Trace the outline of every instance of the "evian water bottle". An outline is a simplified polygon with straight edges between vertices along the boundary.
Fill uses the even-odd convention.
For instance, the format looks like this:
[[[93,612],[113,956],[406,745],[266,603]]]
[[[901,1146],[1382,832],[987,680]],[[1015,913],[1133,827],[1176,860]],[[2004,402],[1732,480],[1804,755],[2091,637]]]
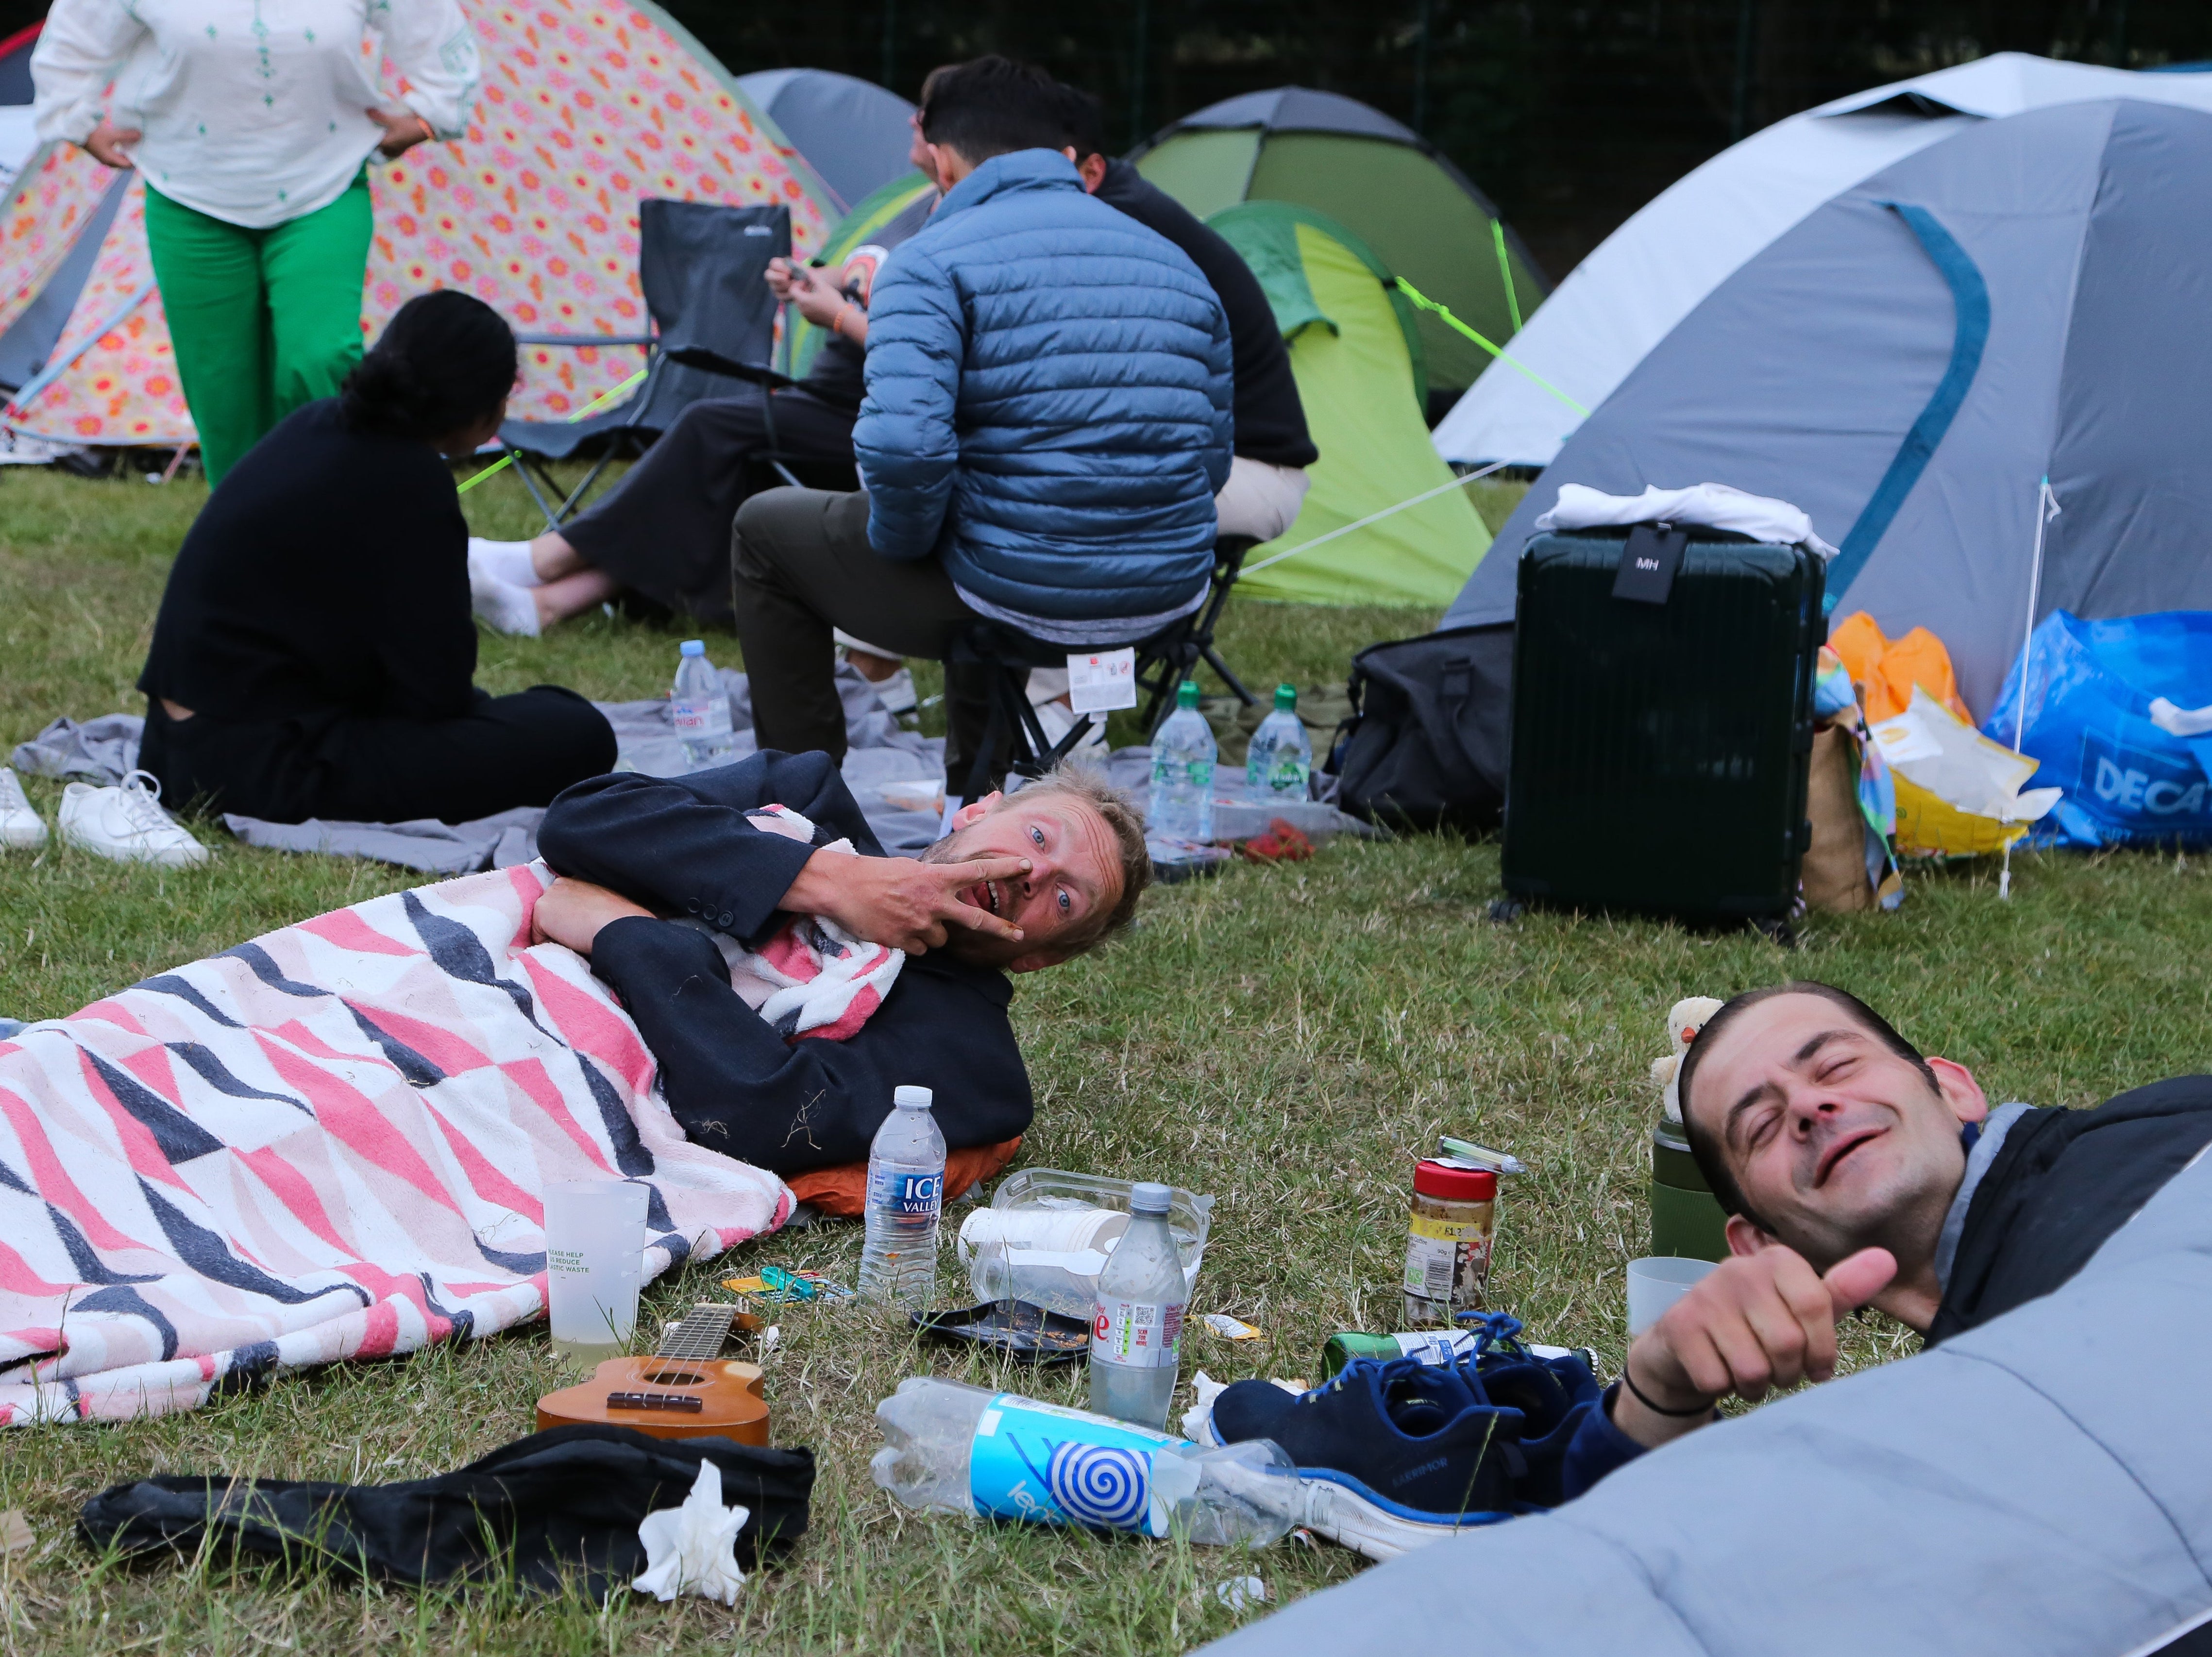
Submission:
[[[932,1114],[933,1094],[927,1087],[899,1086],[894,1091],[894,1108],[871,1143],[865,1217],[866,1235],[858,1284],[859,1296],[866,1301],[925,1310],[933,1295],[946,1155],[945,1141]]]
[[[1178,1375],[1178,1342],[1189,1289],[1167,1220],[1172,1193],[1166,1184],[1139,1181],[1132,1189],[1130,1225],[1111,1253],[1097,1280],[1091,1359],[1091,1407],[1095,1413],[1157,1429],[1164,1423]]]
[[[679,666],[672,691],[672,718],[688,768],[693,771],[728,763],[734,750],[728,694],[716,670],[705,653],[703,640],[689,640],[679,645]]]

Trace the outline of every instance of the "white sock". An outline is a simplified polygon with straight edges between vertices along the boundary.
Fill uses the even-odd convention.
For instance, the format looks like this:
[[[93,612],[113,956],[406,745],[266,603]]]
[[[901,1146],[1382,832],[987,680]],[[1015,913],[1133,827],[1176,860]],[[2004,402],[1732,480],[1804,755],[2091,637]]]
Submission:
[[[471,577],[488,576],[513,586],[528,587],[542,585],[531,558],[532,542],[503,542],[471,537],[468,544],[468,567]]]
[[[534,637],[541,633],[538,608],[531,590],[489,575],[472,573],[471,585],[473,613],[495,630],[506,634]]]

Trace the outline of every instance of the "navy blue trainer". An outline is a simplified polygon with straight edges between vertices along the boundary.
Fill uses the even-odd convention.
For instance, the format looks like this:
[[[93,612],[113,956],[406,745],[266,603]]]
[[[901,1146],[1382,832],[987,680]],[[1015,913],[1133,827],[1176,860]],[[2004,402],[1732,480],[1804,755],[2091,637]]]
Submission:
[[[1416,1356],[1386,1361],[1355,1359],[1327,1385],[1297,1396],[1260,1380],[1235,1383],[1216,1398],[1203,1437],[1219,1444],[1271,1438],[1297,1465],[1306,1497],[1305,1524],[1378,1561],[1472,1526],[1489,1523],[1559,1501],[1559,1467],[1567,1444],[1600,1391],[1581,1358],[1535,1357],[1513,1338],[1520,1325],[1502,1316],[1485,1326],[1474,1352],[1451,1364],[1427,1363]]]

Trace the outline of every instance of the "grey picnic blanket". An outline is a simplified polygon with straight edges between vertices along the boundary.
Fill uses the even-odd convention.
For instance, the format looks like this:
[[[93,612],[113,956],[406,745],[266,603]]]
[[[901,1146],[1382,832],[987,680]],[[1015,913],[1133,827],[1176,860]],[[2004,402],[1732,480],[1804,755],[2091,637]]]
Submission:
[[[266,849],[368,859],[444,877],[526,863],[537,856],[536,831],[544,810],[526,807],[458,824],[428,819],[388,823],[316,820],[287,824],[223,813],[225,828],[246,844]],[[842,770],[863,811],[887,851],[917,851],[939,838],[939,812],[904,809],[884,797],[885,785],[943,781],[943,741],[906,731],[882,704],[873,688],[846,663],[838,663],[836,681],[846,713],[848,749]],[[140,716],[116,713],[82,722],[62,717],[15,749],[10,762],[21,773],[112,786],[136,765],[143,723]],[[687,768],[666,699],[596,703],[618,737],[618,768],[658,776],[681,774]],[[720,671],[730,696],[736,758],[756,752],[748,676],[726,667]]]

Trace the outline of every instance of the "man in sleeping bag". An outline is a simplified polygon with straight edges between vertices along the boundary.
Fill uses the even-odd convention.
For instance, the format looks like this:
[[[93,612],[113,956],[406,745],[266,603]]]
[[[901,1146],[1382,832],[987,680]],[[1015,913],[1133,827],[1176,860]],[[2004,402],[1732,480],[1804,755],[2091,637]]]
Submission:
[[[1853,1308],[1870,1304],[1922,1333],[1929,1347],[2059,1288],[2212,1140],[2212,1076],[2180,1077],[2134,1089],[2088,1111],[1990,1104],[1965,1065],[1921,1053],[1862,1001],[1827,985],[1798,982],[1749,991],[1721,1007],[1692,1041],[1676,1078],[1687,1138],[1702,1173],[1725,1210],[1731,1254],[1631,1344],[1620,1379],[1570,1446],[1564,1479],[1570,1497],[1634,1457],[1709,1423],[1723,1397],[1747,1398],[1833,1374],[1838,1321]]]
[[[617,773],[575,785],[555,799],[539,828],[539,851],[560,877],[535,906],[537,935],[577,950],[617,993],[658,1062],[665,1101],[691,1140],[783,1175],[864,1160],[898,1084],[929,1087],[949,1149],[994,1145],[1025,1132],[1034,1099],[1008,1017],[1009,974],[1050,967],[1091,949],[1127,922],[1151,875],[1139,817],[1096,773],[1072,764],[1008,797],[994,793],[960,810],[952,833],[916,859],[886,856],[828,755],[769,752],[677,779]]]

